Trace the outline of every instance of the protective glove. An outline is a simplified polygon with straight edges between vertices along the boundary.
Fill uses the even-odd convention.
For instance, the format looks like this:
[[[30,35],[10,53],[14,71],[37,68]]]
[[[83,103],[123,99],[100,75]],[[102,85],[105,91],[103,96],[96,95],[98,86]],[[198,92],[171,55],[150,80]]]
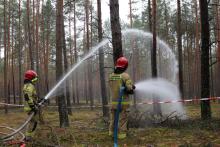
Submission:
[[[38,98],[37,102],[38,104],[43,101],[43,98]]]
[[[38,98],[37,103],[39,103],[45,99],[43,98]]]
[[[31,111],[32,112],[34,112],[36,114],[38,112],[39,108],[37,104],[32,104],[34,105],[30,105]]]
[[[132,85],[132,88],[133,90],[137,88],[136,87],[135,85]]]
[[[125,92],[128,94],[134,94],[134,90],[133,89],[129,90],[126,88],[125,87]]]

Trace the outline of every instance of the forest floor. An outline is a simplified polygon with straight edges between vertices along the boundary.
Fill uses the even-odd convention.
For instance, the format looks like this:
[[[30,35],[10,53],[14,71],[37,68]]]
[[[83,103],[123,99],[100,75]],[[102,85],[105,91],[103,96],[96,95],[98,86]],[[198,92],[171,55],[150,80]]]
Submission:
[[[144,128],[130,128],[129,136],[123,140],[119,140],[119,146],[130,147],[157,147],[188,147],[195,146],[220,147],[220,104],[215,103],[215,104],[212,103],[213,120],[201,121],[200,116],[200,104],[188,104],[184,106],[186,108],[189,119],[183,121],[179,121],[171,124],[167,123],[153,125],[147,126]],[[113,146],[113,142],[112,138],[108,136],[108,127],[102,118],[101,109],[96,109],[92,111],[88,109],[74,109],[72,116],[69,117],[70,121],[70,127],[65,129],[59,128],[59,117],[58,112],[46,109],[44,112],[45,124],[39,125],[36,132],[34,141],[26,146],[43,147],[57,146],[66,147],[102,147]],[[6,125],[11,127],[16,128],[23,123],[26,117],[27,117],[25,113],[20,110],[16,110],[12,109],[6,116],[1,109],[0,114],[0,125]]]

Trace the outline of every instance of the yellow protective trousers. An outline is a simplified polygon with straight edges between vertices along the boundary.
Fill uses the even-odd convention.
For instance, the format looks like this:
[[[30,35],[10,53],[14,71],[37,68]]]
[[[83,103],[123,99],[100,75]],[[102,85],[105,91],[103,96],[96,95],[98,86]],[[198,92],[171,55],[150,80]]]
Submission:
[[[128,111],[124,109],[123,108],[119,115],[118,130],[118,137],[119,139],[123,139],[127,136],[128,130]],[[115,115],[117,110],[118,109],[112,109],[111,111],[110,118],[109,133],[110,136],[113,136],[114,128]]]
[[[25,136],[28,138],[32,138],[33,137],[38,123],[39,119],[39,115],[37,112],[32,118],[28,124],[26,128]]]

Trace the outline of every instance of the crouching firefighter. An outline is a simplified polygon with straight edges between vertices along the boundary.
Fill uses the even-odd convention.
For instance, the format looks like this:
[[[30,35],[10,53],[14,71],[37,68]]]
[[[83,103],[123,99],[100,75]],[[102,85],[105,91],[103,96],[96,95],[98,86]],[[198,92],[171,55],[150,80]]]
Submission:
[[[35,85],[38,80],[38,77],[36,72],[32,70],[28,70],[25,72],[24,79],[23,96],[25,101],[24,102],[24,110],[29,116],[33,111],[34,115],[27,126],[25,134],[25,141],[31,141],[33,138],[34,133],[37,126],[37,124],[39,120],[38,109],[38,99],[36,91]]]
[[[135,87],[132,82],[130,78],[129,74],[125,73],[126,70],[128,66],[128,61],[125,57],[121,57],[117,59],[116,64],[114,69],[114,73],[110,74],[109,81],[110,90],[111,94],[111,102],[112,100],[111,107],[110,122],[109,131],[109,135],[113,137],[113,133],[115,139],[115,133],[117,130],[117,138],[119,139],[123,139],[127,137],[128,129],[128,117],[129,107],[131,102],[129,99],[129,94],[133,94],[134,92]],[[117,120],[117,124],[115,123]],[[116,128],[114,127],[118,127],[118,129]],[[117,114],[118,111],[118,115]]]

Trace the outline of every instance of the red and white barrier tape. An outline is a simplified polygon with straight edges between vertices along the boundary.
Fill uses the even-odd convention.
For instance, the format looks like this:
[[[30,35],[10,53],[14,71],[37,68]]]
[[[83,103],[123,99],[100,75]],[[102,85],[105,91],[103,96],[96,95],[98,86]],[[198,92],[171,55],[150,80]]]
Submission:
[[[100,105],[96,105],[98,106],[83,106],[69,107],[72,108],[76,109],[85,108],[89,108],[93,107],[91,108],[103,107]],[[14,107],[24,107],[24,105],[15,104],[1,103],[0,104],[0,105]],[[59,106],[48,106],[46,107],[52,108],[56,108]],[[68,106],[67,108],[69,108]]]
[[[17,107],[23,107],[25,105],[14,104],[2,103],[0,103],[0,105],[8,106]]]
[[[77,106],[73,107],[75,106],[70,107],[66,107],[69,108],[77,109],[84,108],[101,108],[103,106],[101,105],[98,105],[94,106]],[[59,106],[48,106],[46,107],[53,108],[57,108]],[[108,105],[107,104],[107,106],[108,106]]]
[[[216,100],[220,99],[220,97],[212,97],[210,98],[205,98],[197,99],[193,99],[179,100],[173,100],[163,101],[153,102],[153,101],[151,102],[147,102],[137,103],[141,105],[142,104],[153,104],[157,103],[160,104],[171,103],[186,102],[199,101],[212,100]]]
[[[137,105],[149,104],[150,105],[157,103],[159,104],[172,103],[178,103],[183,102],[181,103],[187,102],[198,101],[213,100],[220,100],[220,97],[212,97],[210,98],[193,99],[179,100],[171,100],[154,102],[154,101],[149,102],[149,101],[147,102],[137,103]],[[91,108],[91,107],[93,108],[102,107],[101,105],[98,105],[94,106],[82,106],[70,107],[75,109],[86,108]],[[1,105],[7,106],[18,107],[23,107],[24,105],[13,104],[1,103],[0,104]],[[51,107],[51,108],[55,107],[59,107],[57,106],[48,106],[46,107]],[[106,105],[109,106],[111,105]]]

